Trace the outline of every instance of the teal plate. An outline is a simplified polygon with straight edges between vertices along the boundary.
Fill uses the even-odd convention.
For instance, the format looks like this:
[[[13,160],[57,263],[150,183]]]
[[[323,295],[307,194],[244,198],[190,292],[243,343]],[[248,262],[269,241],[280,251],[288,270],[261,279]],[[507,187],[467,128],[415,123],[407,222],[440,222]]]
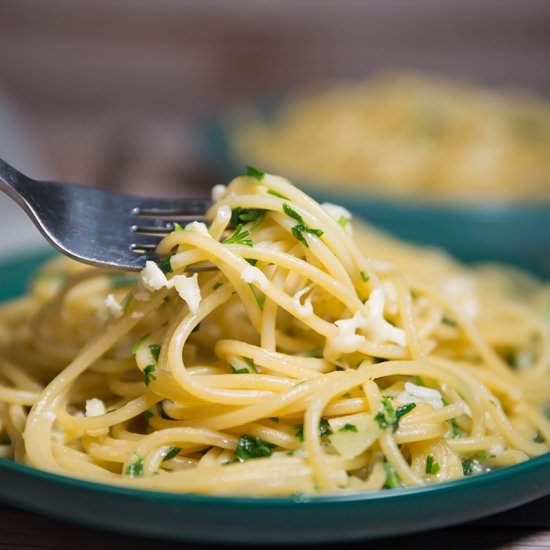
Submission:
[[[76,523],[138,535],[210,543],[235,543],[252,545],[290,543],[315,543],[342,542],[400,535],[451,525],[498,513],[550,494],[550,453],[518,465],[458,481],[416,488],[332,496],[275,498],[220,497],[156,492],[116,487],[48,473],[4,459],[0,459],[0,499],[12,505]],[[25,257],[0,262],[0,299],[4,300],[19,294],[33,271],[48,254],[41,252]]]
[[[283,174],[320,202],[329,202],[342,205],[373,224],[389,231],[394,235],[410,241],[441,247],[464,261],[494,261],[510,263],[546,278],[550,277],[550,201],[527,202],[514,204],[496,203],[450,203],[400,199],[371,194],[362,190],[346,190],[336,182],[332,185],[323,185],[287,174]],[[223,113],[203,120],[196,128],[200,150],[209,165],[216,168],[222,177],[228,180],[243,171],[243,162],[234,156],[231,146],[230,137],[225,127]],[[267,119],[275,113],[278,105],[277,100],[270,100],[260,111]],[[233,119],[238,120],[238,113],[233,113]]]

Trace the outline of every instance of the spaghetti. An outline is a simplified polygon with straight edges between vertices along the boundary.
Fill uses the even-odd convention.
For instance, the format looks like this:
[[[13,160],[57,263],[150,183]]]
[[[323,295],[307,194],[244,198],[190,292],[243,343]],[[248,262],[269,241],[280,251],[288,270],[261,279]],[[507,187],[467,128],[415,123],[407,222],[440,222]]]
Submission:
[[[62,258],[49,263],[37,274],[28,295],[1,306],[0,315],[0,455],[49,471],[112,484],[169,491],[215,494],[278,495],[373,490],[446,481],[517,463],[549,451],[550,424],[543,412],[550,395],[550,341],[548,317],[549,289],[519,272],[490,267],[467,269],[442,254],[405,245],[350,219],[348,211],[334,205],[320,205],[282,178],[250,169],[247,175],[237,178],[226,188],[214,189],[218,199],[209,213],[210,226],[195,222],[184,228],[178,227],[159,244],[160,264],[149,262],[139,277],[91,269]],[[208,264],[217,269],[191,274],[194,268]]]

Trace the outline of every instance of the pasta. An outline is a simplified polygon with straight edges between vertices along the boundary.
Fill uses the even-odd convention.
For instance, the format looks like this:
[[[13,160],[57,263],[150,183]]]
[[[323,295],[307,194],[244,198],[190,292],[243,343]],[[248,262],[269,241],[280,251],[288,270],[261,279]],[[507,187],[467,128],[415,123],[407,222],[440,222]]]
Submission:
[[[64,258],[51,261],[36,276],[28,294],[2,306],[0,314],[0,455],[47,471],[112,484],[176,492],[286,496],[295,493],[320,494],[413,486],[451,480],[514,464],[549,451],[550,427],[544,411],[550,396],[549,287],[513,270],[490,266],[466,268],[440,252],[415,248],[353,220],[346,210],[335,205],[320,205],[284,179],[249,168],[247,174],[214,191],[218,199],[209,213],[210,225],[194,222],[171,232],[158,246],[161,263],[148,262],[141,274],[120,274],[83,266]],[[209,265],[216,269],[191,273]]]
[[[325,190],[336,183],[351,191],[358,190],[391,197],[446,201],[530,201],[550,198],[550,104],[545,100],[525,93],[499,92],[461,83],[409,74],[391,74],[371,78],[364,82],[337,85],[320,91],[289,98],[273,116],[265,117],[252,113],[227,121],[231,147],[237,160],[247,159],[279,173],[285,173]]]

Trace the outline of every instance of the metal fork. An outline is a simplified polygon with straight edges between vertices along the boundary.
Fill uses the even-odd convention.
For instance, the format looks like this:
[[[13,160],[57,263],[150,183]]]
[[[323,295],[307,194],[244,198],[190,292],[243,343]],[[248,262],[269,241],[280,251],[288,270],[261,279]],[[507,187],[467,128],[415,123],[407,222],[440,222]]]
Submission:
[[[142,198],[66,183],[34,180],[24,175],[0,158],[0,189],[22,207],[50,244],[69,257],[92,265],[114,269],[137,271],[143,268],[146,260],[160,260],[155,251],[161,238],[173,230],[175,222],[205,221],[205,214],[211,203],[209,199],[183,198],[170,199],[164,198]],[[0,230],[8,234],[9,228],[3,228],[0,219]]]

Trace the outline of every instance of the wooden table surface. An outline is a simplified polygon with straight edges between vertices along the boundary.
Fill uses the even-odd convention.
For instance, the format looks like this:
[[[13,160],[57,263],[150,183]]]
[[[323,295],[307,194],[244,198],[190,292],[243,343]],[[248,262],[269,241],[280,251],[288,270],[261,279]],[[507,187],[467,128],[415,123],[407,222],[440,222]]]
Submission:
[[[237,0],[231,2],[164,0],[1,0],[0,5],[0,92],[14,103],[25,123],[43,171],[32,175],[76,181],[143,194],[173,194],[205,194],[216,179],[215,172],[197,156],[195,125],[200,116],[249,100],[337,79],[358,78],[385,67],[406,67],[461,76],[495,85],[510,84],[550,93],[550,3],[544,0],[461,0],[374,1],[346,0],[281,0],[277,2]],[[550,498],[504,514],[459,527],[376,543],[376,549],[398,546],[445,548],[550,548]],[[177,543],[138,539],[76,526],[1,505],[0,549],[41,550],[116,548],[150,549],[183,547]]]

